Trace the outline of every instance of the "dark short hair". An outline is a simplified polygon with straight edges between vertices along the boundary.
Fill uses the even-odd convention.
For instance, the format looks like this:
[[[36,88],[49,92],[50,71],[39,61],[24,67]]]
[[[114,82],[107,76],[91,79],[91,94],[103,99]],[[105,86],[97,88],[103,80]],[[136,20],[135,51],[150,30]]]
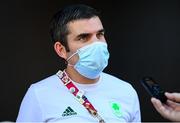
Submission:
[[[51,40],[55,43],[57,41],[61,42],[61,44],[65,46],[66,50],[69,51],[69,49],[67,41],[67,36],[69,33],[69,32],[67,24],[70,22],[77,20],[84,19],[89,19],[93,17],[99,17],[99,12],[95,9],[89,6],[81,4],[74,4],[76,5],[71,5],[64,8],[57,12],[53,17],[50,23],[50,30]]]

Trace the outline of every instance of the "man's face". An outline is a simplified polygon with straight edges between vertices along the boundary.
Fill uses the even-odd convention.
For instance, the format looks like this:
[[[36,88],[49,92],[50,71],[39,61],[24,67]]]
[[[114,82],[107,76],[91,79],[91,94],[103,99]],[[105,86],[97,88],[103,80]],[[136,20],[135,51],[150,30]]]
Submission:
[[[73,21],[68,24],[69,34],[67,36],[67,41],[69,48],[70,52],[67,52],[67,57],[71,56],[73,53],[77,51],[77,49],[78,49],[84,46],[92,43],[96,41],[106,42],[104,35],[104,29],[102,24],[99,18],[100,17],[95,17],[88,19],[84,19]],[[69,61],[71,64],[75,64],[77,62],[78,58],[77,54],[75,57],[71,57],[73,58]]]

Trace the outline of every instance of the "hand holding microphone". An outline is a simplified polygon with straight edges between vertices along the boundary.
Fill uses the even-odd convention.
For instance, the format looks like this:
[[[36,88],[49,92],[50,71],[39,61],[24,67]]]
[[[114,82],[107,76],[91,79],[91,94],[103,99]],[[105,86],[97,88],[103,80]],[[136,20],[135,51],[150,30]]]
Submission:
[[[153,105],[155,108],[163,117],[172,121],[180,121],[180,93],[170,93],[166,92],[165,95],[167,97],[167,101],[166,103],[162,103],[160,100],[153,97],[151,99],[151,103],[152,101]]]

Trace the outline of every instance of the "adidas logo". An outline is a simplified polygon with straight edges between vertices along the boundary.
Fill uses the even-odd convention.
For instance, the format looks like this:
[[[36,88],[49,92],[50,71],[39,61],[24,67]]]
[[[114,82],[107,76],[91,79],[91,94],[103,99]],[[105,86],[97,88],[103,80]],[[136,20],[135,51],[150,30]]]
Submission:
[[[77,115],[77,114],[72,108],[68,106],[65,110],[62,115],[63,117],[66,116]]]

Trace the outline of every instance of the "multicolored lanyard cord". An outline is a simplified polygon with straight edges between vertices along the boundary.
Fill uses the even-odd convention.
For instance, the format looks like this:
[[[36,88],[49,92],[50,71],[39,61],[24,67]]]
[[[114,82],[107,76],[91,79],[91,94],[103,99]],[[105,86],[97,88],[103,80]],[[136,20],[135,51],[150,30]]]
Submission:
[[[60,78],[63,83],[68,89],[76,98],[80,103],[81,104],[84,106],[91,115],[99,120],[99,123],[105,123],[105,122],[101,116],[99,115],[97,111],[89,101],[86,96],[85,96],[83,91],[79,90],[73,83],[72,81],[68,76],[65,71],[61,71],[59,70],[56,75]]]

